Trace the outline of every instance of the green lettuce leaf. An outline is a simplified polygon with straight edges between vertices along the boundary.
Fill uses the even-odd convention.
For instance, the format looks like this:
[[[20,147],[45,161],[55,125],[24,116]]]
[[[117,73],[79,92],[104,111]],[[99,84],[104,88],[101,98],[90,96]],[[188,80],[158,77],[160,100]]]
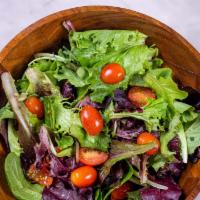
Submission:
[[[140,196],[140,191],[138,190],[133,192],[128,192],[128,200],[142,200],[142,198]]]
[[[54,76],[58,81],[63,80],[67,80],[73,85],[76,87],[82,87],[86,85],[86,83],[78,76],[77,72],[70,69],[66,67],[64,67],[60,70],[59,74],[54,75]]]
[[[4,119],[14,119],[15,117],[14,112],[12,111],[10,106],[8,105],[5,106],[1,108],[0,109],[0,121]]]
[[[20,155],[23,151],[23,150],[20,145],[19,142],[18,136],[19,132],[15,130],[14,125],[14,124],[10,119],[8,122],[8,139],[10,150],[10,152],[12,152],[16,154],[17,156],[21,156]]]
[[[143,112],[128,112],[116,113],[112,113],[110,116],[111,119],[118,118],[125,118],[130,117],[138,119],[145,121],[147,129],[150,131],[153,130],[163,130],[164,128],[161,122],[161,120],[165,120],[166,119],[167,107],[167,103],[161,98],[160,98],[150,102],[147,106],[144,107]]]
[[[60,96],[60,92],[58,87],[52,82],[46,74],[47,73],[43,72],[36,68],[28,68],[25,73],[26,78],[28,79],[29,83],[30,84],[28,88],[27,93],[32,94],[38,94],[42,96],[54,95],[59,96]]]
[[[181,152],[182,158],[184,163],[187,163],[188,154],[187,149],[187,145],[186,136],[183,125],[180,119],[180,114],[176,114],[172,119],[169,125],[169,131],[165,133],[162,133],[161,136],[160,140],[161,142],[161,152],[166,158],[171,156],[175,153],[171,152],[168,148],[168,145],[169,141],[173,139],[177,134],[179,138],[181,143]]]
[[[97,188],[96,193],[95,191],[95,196],[94,200],[103,200],[102,192],[100,188]]]
[[[102,55],[105,55],[110,52],[119,51],[126,49],[132,46],[143,45],[145,42],[146,36],[143,34],[137,31],[119,30],[90,30],[92,31],[76,32],[71,32],[69,38],[72,51],[77,60],[81,63],[82,66],[94,64]]]
[[[182,100],[186,98],[188,94],[187,93],[187,92],[180,90],[175,82],[173,81],[172,76],[172,70],[169,68],[162,68],[158,69],[155,69],[148,72],[144,78],[145,81],[149,87],[153,89],[156,93],[157,97],[159,97],[163,98],[168,102],[170,107],[174,110],[174,105],[173,107],[174,100]]]
[[[190,154],[194,153],[195,149],[200,146],[200,114],[198,117],[185,132],[186,134],[188,149],[189,154]]]
[[[96,136],[90,136],[86,133],[85,132],[82,127],[74,125],[70,128],[70,133],[68,134],[75,138],[79,141],[81,147],[86,147],[96,149],[102,151],[108,151],[109,146],[111,142],[110,135],[109,137],[108,133],[102,133]]]
[[[69,130],[73,123],[74,124],[81,125],[80,120],[78,116],[78,114],[73,112],[72,109],[68,109],[64,107],[63,103],[61,98],[57,96],[50,96],[48,97],[44,97],[44,101],[43,99],[45,110],[45,124],[52,130],[56,133],[62,133],[64,134],[69,133]]]
[[[157,53],[157,49],[149,48],[147,46],[143,45],[144,46],[138,46],[132,47],[122,52],[113,52],[110,54],[103,56],[102,59],[93,66],[90,72],[90,73],[89,77],[87,81],[90,86],[90,89],[93,91],[90,96],[92,100],[93,101],[97,102],[101,102],[104,100],[105,96],[111,96],[113,95],[113,91],[119,88],[125,89],[129,86],[128,85],[134,74],[143,74],[148,70],[152,68],[152,59]],[[101,81],[100,77],[100,73],[104,65],[108,64],[109,63],[117,63],[121,65],[122,65],[125,70],[126,74],[124,80],[117,84],[111,85],[106,84]]]
[[[174,104],[174,108],[175,106],[176,112],[177,112],[181,114],[181,120],[183,123],[187,123],[192,121],[196,119],[198,116],[198,115],[195,111],[194,107],[192,107],[192,106],[182,102],[175,101]]]
[[[14,153],[9,153],[5,161],[5,165],[4,167],[7,180],[10,188],[13,194],[17,199],[24,200],[29,200],[33,199],[36,200],[40,200],[42,199],[42,195],[43,187],[37,184],[31,184],[30,181],[26,180],[25,175],[24,177],[23,171],[21,167],[20,161],[20,157],[18,156]]]

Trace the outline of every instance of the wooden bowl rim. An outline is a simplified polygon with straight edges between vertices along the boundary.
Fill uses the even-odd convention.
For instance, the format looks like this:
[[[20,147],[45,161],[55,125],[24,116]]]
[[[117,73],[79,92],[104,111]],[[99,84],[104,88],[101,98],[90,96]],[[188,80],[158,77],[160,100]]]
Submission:
[[[147,15],[143,14],[139,12],[124,8],[109,6],[80,6],[82,7],[78,7],[62,10],[54,13],[42,18],[34,23],[33,23],[26,28],[24,29],[15,36],[14,37],[11,41],[7,43],[5,47],[1,50],[0,55],[0,64],[2,65],[3,60],[6,58],[12,48],[13,49],[20,42],[26,37],[37,29],[43,26],[48,22],[48,23],[52,22],[58,18],[60,17],[58,16],[66,17],[71,15],[75,13],[94,12],[101,11],[109,11],[119,13],[123,12],[124,13],[128,15],[135,16],[145,19],[146,21],[150,21],[166,31],[171,33],[172,34],[184,44],[193,55],[197,59],[198,59],[200,64],[200,53],[182,36],[174,30],[165,24],[156,19],[153,18]],[[6,65],[2,67],[6,68]]]

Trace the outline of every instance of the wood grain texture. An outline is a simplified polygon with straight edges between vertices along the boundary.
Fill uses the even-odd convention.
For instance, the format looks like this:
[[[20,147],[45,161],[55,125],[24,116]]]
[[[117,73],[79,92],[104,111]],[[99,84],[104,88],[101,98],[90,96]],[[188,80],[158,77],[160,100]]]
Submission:
[[[200,55],[186,40],[173,30],[159,21],[147,16],[130,10],[115,7],[97,6],[93,6],[89,7],[82,7],[61,11],[44,18],[33,24],[20,33],[4,48],[0,54],[0,71],[6,70],[10,71],[15,78],[20,77],[27,66],[27,63],[33,58],[33,54],[37,52],[54,51],[66,40],[67,34],[62,25],[63,20],[71,20],[75,27],[78,31],[93,29],[125,29],[134,30],[136,29],[148,35],[149,37],[147,43],[150,44],[155,44],[160,50],[160,55],[168,66],[169,65],[173,70],[175,77],[185,85],[190,86],[200,91]],[[199,187],[193,178],[197,178],[199,181],[200,174],[200,170],[196,170],[195,165],[192,165],[185,171],[184,178],[180,180],[180,184],[185,192],[191,200],[189,196],[194,195],[194,191],[199,191]],[[5,154],[1,154],[0,175],[0,195],[1,199],[13,199],[7,190],[2,168],[3,164],[3,158]],[[3,94],[1,89],[1,100],[3,103]],[[190,190],[189,188],[186,182],[190,182]]]

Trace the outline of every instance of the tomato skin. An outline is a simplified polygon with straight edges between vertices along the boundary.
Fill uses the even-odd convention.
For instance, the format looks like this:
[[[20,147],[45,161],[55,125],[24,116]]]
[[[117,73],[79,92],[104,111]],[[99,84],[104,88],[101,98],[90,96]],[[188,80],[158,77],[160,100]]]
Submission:
[[[87,105],[83,107],[80,113],[80,117],[81,121],[82,124],[84,129],[85,129],[88,134],[93,136],[97,135],[102,131],[104,124],[103,119],[101,115],[98,110],[93,107],[89,105]]]
[[[147,144],[153,142],[157,143],[156,144],[156,145],[157,146],[152,149],[146,152],[147,155],[152,155],[156,154],[159,150],[160,146],[160,142],[153,134],[146,132],[144,132],[140,134],[137,138],[137,144]]]
[[[156,99],[156,95],[154,91],[152,89],[145,87],[134,86],[129,90],[128,94],[128,98],[132,103],[134,106],[138,107],[142,107],[146,105],[147,105],[148,101],[148,99]]]
[[[120,65],[116,63],[110,63],[112,64],[108,64],[104,66],[101,72],[100,77],[103,82],[107,84],[114,84],[118,83],[123,80],[125,76],[125,72],[124,68]]]
[[[108,158],[108,153],[103,152],[96,150],[95,150],[88,148],[80,148],[79,154],[79,158],[80,162],[86,165],[92,166],[96,166],[104,163]]]
[[[36,114],[39,119],[40,117],[40,119],[44,117],[44,106],[40,99],[34,96],[31,96],[27,98],[25,102],[25,104],[28,109],[32,114]]]
[[[76,187],[81,188],[87,187],[93,185],[95,182],[97,178],[97,173],[96,169],[90,166],[84,166],[80,167],[72,171],[71,176],[71,181]]]
[[[127,182],[118,188],[116,188],[113,192],[112,190],[111,196],[111,200],[123,200],[127,198],[127,193],[133,190],[132,188],[132,184],[131,186],[130,182]]]
[[[50,175],[49,177],[49,172],[45,166],[40,170],[37,170],[34,164],[32,164],[29,169],[28,172],[28,174],[27,174],[29,178],[40,184],[44,186],[49,186],[53,183],[53,179]]]

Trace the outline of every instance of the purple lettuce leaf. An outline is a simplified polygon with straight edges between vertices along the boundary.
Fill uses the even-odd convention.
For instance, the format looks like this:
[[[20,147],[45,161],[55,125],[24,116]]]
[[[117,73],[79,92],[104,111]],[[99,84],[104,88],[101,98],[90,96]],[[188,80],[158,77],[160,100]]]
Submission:
[[[165,165],[162,169],[161,167],[157,173],[157,177],[163,178],[167,178],[171,176],[172,178],[176,180],[178,179],[185,168],[185,164],[180,162],[181,163],[173,163],[165,164]]]
[[[89,96],[86,96],[84,99],[79,102],[77,102],[79,103],[75,106],[80,108],[87,105],[89,105],[97,109],[104,109],[110,104],[111,100],[111,98],[105,98],[104,102],[102,103],[97,103],[92,101]]]
[[[180,197],[182,193],[180,188],[173,180],[169,178],[164,178],[166,179],[159,179],[155,181],[158,183],[167,186],[168,188],[167,190],[163,190],[152,188],[144,188],[140,189],[140,196],[142,200],[175,200],[179,200]]]
[[[116,136],[118,136],[120,138],[129,140],[136,139],[139,134],[145,130],[144,123],[142,121],[131,118],[126,118],[122,119],[116,119],[112,124],[117,123]]]
[[[65,29],[69,32],[73,31],[74,33],[76,31],[74,27],[74,26],[70,20],[67,20],[63,22],[63,25]]]
[[[169,140],[168,146],[169,150],[175,153],[175,157],[179,160],[181,159],[180,151],[180,147],[181,145],[180,141],[178,137],[174,137],[170,142]]]
[[[69,184],[65,184],[61,181],[59,180],[55,180],[53,185],[49,187],[44,188],[42,195],[42,199],[45,200],[92,200],[93,198],[93,190],[91,187],[79,189],[74,188],[69,182]]]
[[[110,172],[108,176],[106,178],[103,183],[103,187],[108,187],[113,184],[119,181],[124,175],[124,171],[123,164],[125,164],[124,162],[120,162],[118,163],[112,167]]]
[[[60,85],[60,89],[61,95],[64,97],[62,98],[66,98],[71,101],[72,101],[76,98],[76,94],[75,87],[72,85],[67,81],[62,81]]]
[[[160,191],[158,189],[152,188],[143,188],[141,189],[140,190],[140,196],[142,199],[143,200],[160,200]]]
[[[135,109],[135,108],[131,102],[129,100],[125,91],[118,89],[116,91],[115,89],[114,96],[114,102],[116,103],[116,107],[115,108],[116,112],[125,111],[131,111]]]

